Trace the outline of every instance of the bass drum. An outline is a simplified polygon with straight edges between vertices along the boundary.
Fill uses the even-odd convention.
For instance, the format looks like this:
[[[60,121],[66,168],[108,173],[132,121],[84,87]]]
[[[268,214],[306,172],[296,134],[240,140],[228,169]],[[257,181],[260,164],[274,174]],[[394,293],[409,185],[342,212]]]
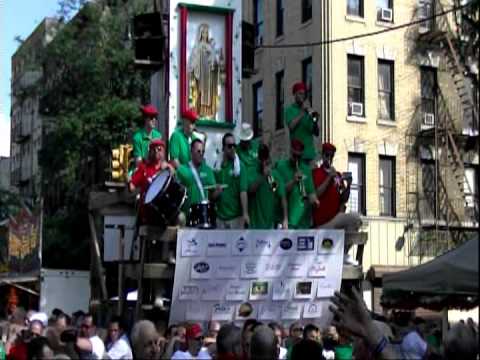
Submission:
[[[215,209],[213,204],[205,200],[200,203],[194,204],[190,208],[188,216],[188,221],[187,226],[202,229],[216,229],[216,214]]]
[[[146,225],[165,227],[171,224],[177,217],[186,198],[186,188],[177,181],[170,170],[166,169],[158,173],[147,190],[144,201],[146,216]]]

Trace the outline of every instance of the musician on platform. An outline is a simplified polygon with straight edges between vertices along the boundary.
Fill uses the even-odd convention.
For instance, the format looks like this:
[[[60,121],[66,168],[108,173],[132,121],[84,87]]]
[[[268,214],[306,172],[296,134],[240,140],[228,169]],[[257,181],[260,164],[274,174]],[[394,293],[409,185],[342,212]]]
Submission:
[[[189,109],[182,114],[182,126],[175,129],[170,138],[169,147],[169,151],[170,159],[177,169],[180,165],[187,165],[191,159],[191,144],[196,138],[194,134],[195,123],[199,118],[197,113],[193,109]]]
[[[137,167],[142,161],[147,159],[149,151],[149,145],[152,140],[157,139],[161,139],[162,135],[155,127],[155,122],[158,112],[156,108],[152,105],[145,105],[140,108],[143,117],[144,123],[143,128],[134,133],[133,138],[133,156]]]
[[[285,109],[285,121],[289,130],[290,140],[299,140],[303,142],[305,149],[302,156],[302,160],[308,163],[312,162],[316,157],[316,151],[314,141],[314,137],[319,136],[319,129],[317,121],[318,114],[309,108],[311,105],[306,98],[307,86],[302,82],[298,82],[293,85],[292,90],[294,97],[294,103],[289,106]]]
[[[305,149],[304,144],[298,139],[291,140],[290,153],[290,158],[278,161],[275,168],[281,177],[285,187],[288,206],[288,224],[290,229],[307,229],[311,228],[311,208],[318,206],[318,201],[316,197],[312,179],[311,170],[308,164],[301,160]]]
[[[213,201],[217,200],[223,190],[221,186],[216,186],[215,176],[213,170],[204,162],[204,143],[199,139],[194,139],[190,145],[191,150],[190,154],[191,160],[186,164],[178,166],[176,174],[178,179],[186,188],[187,192],[187,198],[182,209],[187,215],[192,205],[205,201]]]
[[[166,161],[165,144],[163,140],[159,139],[155,139],[150,142],[149,147],[148,159],[141,161],[138,165],[136,170],[132,176],[129,185],[129,190],[133,192],[138,188],[140,189],[141,199],[140,204],[144,204],[144,197],[147,190],[152,181],[159,171],[167,169],[174,171],[174,167]],[[146,220],[142,205],[140,205],[139,214],[142,223]]]
[[[324,143],[322,146],[322,163],[320,167],[313,169],[312,174],[317,196],[321,206],[314,209],[313,216],[314,226],[317,228],[322,228],[343,229],[347,231],[358,231],[362,223],[359,215],[354,213],[345,213],[346,207],[350,194],[350,189],[352,181],[351,174],[342,174],[337,172],[333,164],[336,148],[332,143]],[[345,263],[356,263],[349,256],[345,256]],[[351,244],[345,244],[345,254],[347,254]]]
[[[253,167],[257,166],[257,158],[259,145],[258,141],[253,139],[254,133],[252,129],[250,124],[246,123],[242,123],[239,135],[239,144],[237,145],[236,152],[242,164],[246,168]]]
[[[240,181],[241,173],[245,171],[235,150],[235,139],[233,133],[226,133],[222,139],[222,158],[217,161],[214,166],[215,176],[217,184],[226,186],[216,202],[217,212],[217,228],[222,229],[242,229],[248,220],[248,213],[247,196],[241,198],[240,193]]]
[[[241,180],[240,189],[243,197],[248,197],[248,218],[245,219],[249,228],[254,229],[274,229],[278,222],[283,229],[288,229],[288,210],[284,185],[281,177],[277,171],[272,168],[269,149],[265,144],[259,145],[258,156],[258,161],[256,166],[248,167],[241,175]]]

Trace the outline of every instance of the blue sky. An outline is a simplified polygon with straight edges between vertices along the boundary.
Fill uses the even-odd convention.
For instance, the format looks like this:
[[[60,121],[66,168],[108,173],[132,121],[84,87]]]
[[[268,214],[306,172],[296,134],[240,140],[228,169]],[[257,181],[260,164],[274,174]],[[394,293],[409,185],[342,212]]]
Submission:
[[[11,57],[18,47],[18,43],[13,39],[17,35],[24,39],[31,33],[44,17],[51,16],[55,16],[58,9],[57,0],[0,0],[0,155],[8,157],[10,150],[10,81]]]

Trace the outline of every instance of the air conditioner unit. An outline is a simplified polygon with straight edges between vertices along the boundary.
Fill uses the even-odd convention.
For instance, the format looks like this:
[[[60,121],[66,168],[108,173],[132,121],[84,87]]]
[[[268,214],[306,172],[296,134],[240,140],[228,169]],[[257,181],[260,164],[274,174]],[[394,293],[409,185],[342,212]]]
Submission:
[[[388,22],[392,22],[393,20],[393,10],[388,8],[381,8],[380,11],[380,20],[383,21]]]
[[[359,116],[363,116],[363,103],[353,102],[351,103],[350,104],[350,114],[352,115]]]
[[[433,113],[425,113],[424,115],[423,124],[429,126],[434,126],[435,122],[435,117]]]

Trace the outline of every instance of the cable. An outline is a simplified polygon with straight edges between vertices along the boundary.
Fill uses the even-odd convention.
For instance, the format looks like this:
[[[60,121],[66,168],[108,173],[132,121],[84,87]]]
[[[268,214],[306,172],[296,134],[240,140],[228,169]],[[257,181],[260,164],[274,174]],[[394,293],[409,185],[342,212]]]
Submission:
[[[384,33],[419,24],[428,21],[455,11],[460,10],[472,5],[472,3],[468,3],[460,6],[455,6],[447,10],[437,13],[432,16],[406,23],[380,30],[363,34],[355,35],[331,40],[300,44],[301,43],[293,44],[265,45],[260,45],[255,47],[255,49],[268,48],[266,49],[285,48],[306,47],[310,47],[329,44],[357,39],[376,35]]]

